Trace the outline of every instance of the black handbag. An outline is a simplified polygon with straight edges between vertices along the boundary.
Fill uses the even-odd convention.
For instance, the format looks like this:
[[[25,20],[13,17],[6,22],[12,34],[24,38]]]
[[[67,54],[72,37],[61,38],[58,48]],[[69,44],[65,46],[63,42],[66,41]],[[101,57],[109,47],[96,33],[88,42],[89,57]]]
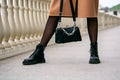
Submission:
[[[60,0],[60,11],[59,16],[58,27],[60,27],[56,29],[55,34],[55,42],[58,43],[64,43],[78,41],[82,41],[82,40],[79,28],[76,26],[76,17],[73,5],[72,0],[70,0],[70,3],[72,15],[73,19],[74,25],[69,27],[64,27],[66,28],[61,27],[62,25],[61,26],[62,21],[61,23],[62,12],[63,4],[63,0]]]

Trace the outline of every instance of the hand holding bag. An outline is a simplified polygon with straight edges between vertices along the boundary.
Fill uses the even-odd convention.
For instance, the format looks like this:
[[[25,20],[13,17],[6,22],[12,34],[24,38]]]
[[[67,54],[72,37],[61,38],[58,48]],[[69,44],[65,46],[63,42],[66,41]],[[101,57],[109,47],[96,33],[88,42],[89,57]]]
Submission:
[[[55,42],[58,43],[64,43],[78,41],[82,41],[82,40],[79,28],[76,26],[76,18],[74,9],[73,5],[72,0],[70,0],[70,3],[72,15],[73,19],[74,25],[70,27],[62,28],[61,22],[62,24],[61,19],[62,15],[63,1],[64,0],[61,0],[60,3],[60,9],[59,18],[58,27],[59,27],[61,28],[57,28],[55,34]]]

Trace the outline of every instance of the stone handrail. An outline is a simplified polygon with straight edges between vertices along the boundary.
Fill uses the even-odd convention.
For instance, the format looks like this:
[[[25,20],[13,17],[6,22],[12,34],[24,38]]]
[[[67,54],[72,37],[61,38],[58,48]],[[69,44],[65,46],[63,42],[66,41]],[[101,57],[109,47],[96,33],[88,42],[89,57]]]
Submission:
[[[40,40],[48,17],[48,13],[50,5],[51,0],[2,0],[0,11],[0,59],[6,58],[12,56],[30,51],[34,49],[36,44],[38,44]],[[120,25],[120,18],[110,15],[103,13],[99,13],[99,28],[100,30],[103,29]],[[81,33],[83,34],[86,33],[86,19],[78,19],[77,21],[78,25],[81,29]],[[50,44],[53,44],[54,42],[54,37],[51,42],[50,40]],[[68,21],[64,23],[70,23],[69,19],[67,20],[64,21]]]

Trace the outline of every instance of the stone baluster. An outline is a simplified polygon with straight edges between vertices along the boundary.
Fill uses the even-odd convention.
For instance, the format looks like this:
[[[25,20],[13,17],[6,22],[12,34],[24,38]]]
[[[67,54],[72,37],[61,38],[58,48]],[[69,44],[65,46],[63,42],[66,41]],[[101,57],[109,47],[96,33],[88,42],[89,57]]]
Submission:
[[[47,19],[47,1],[45,1],[43,2],[43,6],[44,18],[44,23],[46,23]]]
[[[115,20],[113,15],[113,20],[112,18],[113,22],[112,24],[114,27]]]
[[[114,24],[114,17],[112,15],[112,28]]]
[[[118,20],[118,25],[120,25],[120,17]]]
[[[98,26],[100,26],[99,29],[100,30],[102,26],[102,22],[101,19],[102,15],[101,14],[97,14],[99,15],[98,18]]]
[[[41,0],[40,3],[40,8],[41,12],[40,16],[42,24],[43,24],[42,27],[42,31],[44,31],[45,25],[46,24],[45,21],[44,16],[44,12],[43,5],[44,1]]]
[[[112,26],[112,21],[113,23],[112,15],[111,17],[111,28]]]
[[[39,33],[37,20],[37,12],[36,5],[36,1],[32,0],[33,6],[33,19],[35,31],[35,37],[37,41],[38,39],[38,35]]]
[[[8,42],[10,37],[10,28],[8,20],[8,16],[7,7],[7,1],[6,0],[2,0],[1,11],[1,17],[4,31],[4,37],[2,41],[2,45],[3,43],[4,47],[9,48],[10,47],[10,43]]]
[[[22,33],[22,29],[19,16],[19,9],[18,4],[18,0],[13,0],[14,6],[14,18],[16,27],[17,35],[15,41],[15,42],[19,44],[23,44],[22,43],[20,40]]]
[[[118,22],[119,20],[118,17],[116,22],[119,27],[119,23]]]
[[[14,19],[13,6],[13,0],[7,0],[8,2],[8,18],[10,29],[11,32],[9,41],[12,46],[16,46],[15,38],[17,35],[17,33]]]
[[[105,14],[103,13],[101,13],[101,19],[102,23],[101,21],[102,29],[105,27]]]
[[[113,15],[113,27],[115,24],[115,17]]]
[[[32,12],[33,8],[32,10],[32,4],[31,0],[28,0],[29,13],[29,19],[30,23],[31,31],[30,39],[34,42],[35,41],[34,37],[35,33],[33,32],[35,32],[34,28],[33,19],[33,10]]]
[[[107,27],[107,15],[105,13],[105,27]]]
[[[118,26],[118,22],[117,24],[118,18],[116,18],[116,26]]]
[[[111,27],[109,25],[109,14],[107,14],[107,27]]]
[[[108,25],[110,28],[110,15],[108,15]]]
[[[113,23],[113,19],[111,15],[111,26],[114,26],[112,25]]]
[[[118,18],[116,18],[116,24],[118,27]]]
[[[115,16],[113,16],[113,23],[114,21],[113,25],[115,25]]]
[[[109,17],[109,26],[112,27],[111,22],[111,14]]]
[[[116,26],[116,18],[114,18],[114,26]]]
[[[4,45],[2,43],[4,36],[4,31],[2,22],[1,17],[1,13],[0,16],[0,53],[1,55],[4,48]]]
[[[43,18],[41,17],[44,17],[40,15],[42,15],[41,5],[41,1],[39,1],[39,15],[40,23],[41,35],[43,33],[45,24],[43,22]]]
[[[117,17],[115,20],[115,26],[117,26]]]
[[[110,18],[110,24],[112,28],[112,15]]]
[[[20,21],[21,25],[22,33],[20,40],[25,43],[27,43],[26,39],[25,41],[26,33],[26,25],[24,15],[24,9],[23,0],[19,0],[19,4],[20,10],[19,8]]]
[[[39,0],[37,0],[37,19],[38,25],[39,35],[39,39],[41,37],[42,33],[41,34],[42,30],[42,23],[40,17],[40,4]]]
[[[47,5],[45,0],[42,4],[43,6],[43,13],[44,17],[43,15],[44,19],[44,24],[46,20],[46,14],[47,10],[46,12],[47,8],[46,7]]]
[[[32,41],[35,41],[35,36],[34,38],[35,34],[35,30],[34,25],[35,27],[33,20],[33,14],[32,1],[30,0],[28,0],[29,12],[29,16],[31,29],[31,33],[30,37]]]
[[[120,27],[120,18],[118,18],[117,23]]]
[[[111,25],[113,28],[113,18],[111,14]]]
[[[108,16],[107,14],[106,16],[106,27],[110,27],[109,26],[108,22],[109,23],[108,19],[109,21]]]
[[[48,19],[49,11],[50,5],[50,1],[48,0],[47,3],[47,17]]]
[[[109,15],[109,25],[111,28],[111,15]]]
[[[114,26],[116,26],[116,16],[114,19]]]
[[[48,7],[48,1],[44,1],[43,3],[44,15],[44,21],[45,19],[44,23],[46,24],[48,16],[47,5]]]
[[[107,15],[105,13],[105,27],[107,27]]]
[[[36,25],[37,29],[37,36],[39,42],[40,40],[40,30],[39,21],[37,17],[38,17],[37,12],[38,14],[37,3],[39,1],[36,0],[35,3],[35,9],[36,17],[35,15],[36,19],[36,21],[37,27]]]
[[[120,19],[118,19],[118,25],[120,25]]]
[[[29,15],[29,11],[28,4],[28,0],[23,0],[25,10],[24,8],[24,15],[26,26],[25,25],[26,29],[26,39],[28,42],[32,42],[31,38],[30,40],[31,32],[31,28]]]

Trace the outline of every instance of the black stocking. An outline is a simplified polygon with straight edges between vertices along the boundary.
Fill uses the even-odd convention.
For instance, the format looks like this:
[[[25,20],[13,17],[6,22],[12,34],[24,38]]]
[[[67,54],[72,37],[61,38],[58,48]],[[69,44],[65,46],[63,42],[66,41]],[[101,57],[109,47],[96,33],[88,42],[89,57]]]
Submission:
[[[58,22],[58,16],[49,16],[46,26],[44,31],[43,36],[40,43],[42,46],[46,47],[49,41],[53,35],[57,26]]]
[[[87,24],[88,28],[87,26],[88,30],[89,36],[91,43],[93,42],[97,42],[98,30],[98,22],[97,18],[87,18]]]

